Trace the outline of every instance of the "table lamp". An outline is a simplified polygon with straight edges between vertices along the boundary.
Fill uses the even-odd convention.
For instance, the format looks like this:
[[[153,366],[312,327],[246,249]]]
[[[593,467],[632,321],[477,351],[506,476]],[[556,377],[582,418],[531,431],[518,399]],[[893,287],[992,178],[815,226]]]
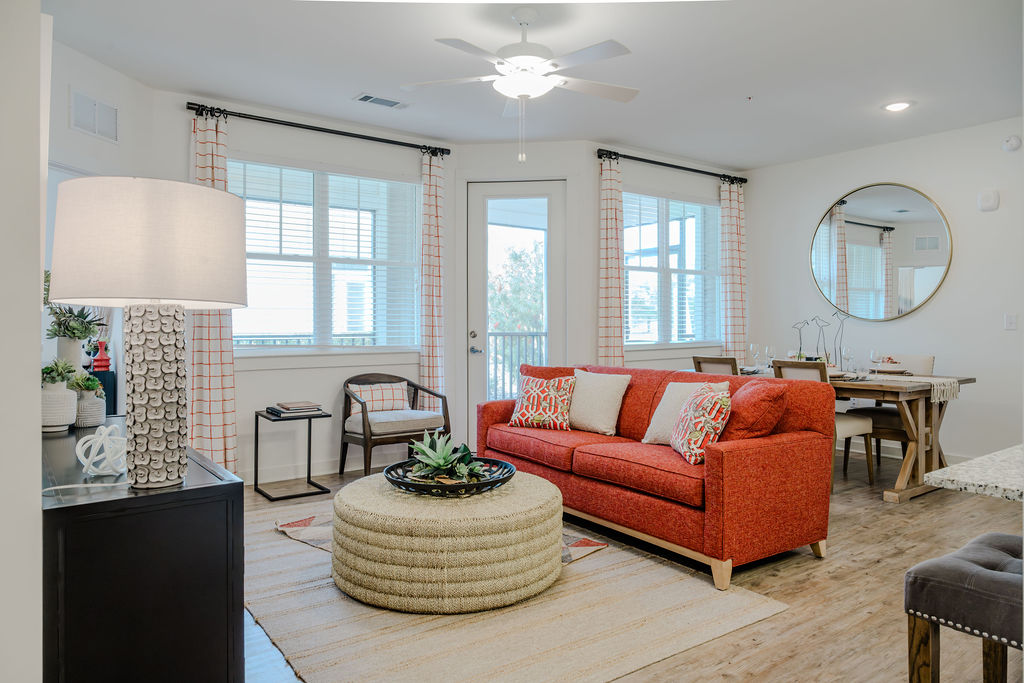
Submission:
[[[51,270],[50,300],[56,303],[124,308],[123,330],[126,397],[127,479],[134,488],[158,488],[180,484],[187,471],[187,432],[185,310],[237,308],[246,306],[246,274],[244,212],[242,199],[227,192],[191,183],[146,178],[97,176],[68,180],[58,185]]]

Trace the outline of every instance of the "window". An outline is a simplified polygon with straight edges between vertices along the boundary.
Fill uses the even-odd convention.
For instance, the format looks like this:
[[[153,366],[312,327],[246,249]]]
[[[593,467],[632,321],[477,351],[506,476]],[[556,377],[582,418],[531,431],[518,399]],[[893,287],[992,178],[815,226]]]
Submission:
[[[853,243],[847,243],[848,286],[849,292],[849,313],[855,316],[871,319],[879,319],[884,317],[884,304],[885,292],[882,248],[878,246]]]
[[[417,344],[418,331],[419,185],[339,175],[329,173],[228,160],[228,190],[244,198],[248,279],[248,307],[234,311],[233,330],[235,346],[411,346]]]
[[[685,202],[630,193],[623,193],[625,277],[624,334],[626,344],[684,343],[698,341],[711,341],[719,339],[719,207]]]

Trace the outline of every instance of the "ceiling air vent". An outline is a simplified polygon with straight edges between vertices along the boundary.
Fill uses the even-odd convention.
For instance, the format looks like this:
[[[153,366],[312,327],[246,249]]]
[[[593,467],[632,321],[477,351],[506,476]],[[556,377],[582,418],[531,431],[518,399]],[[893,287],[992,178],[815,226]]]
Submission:
[[[89,96],[80,92],[72,91],[70,99],[70,126],[74,129],[97,136],[112,142],[118,142],[118,110],[116,106],[100,102]]]
[[[355,98],[357,101],[374,104],[394,109],[395,108],[403,108],[407,105],[401,102],[385,98],[373,96],[369,94],[364,93]]]

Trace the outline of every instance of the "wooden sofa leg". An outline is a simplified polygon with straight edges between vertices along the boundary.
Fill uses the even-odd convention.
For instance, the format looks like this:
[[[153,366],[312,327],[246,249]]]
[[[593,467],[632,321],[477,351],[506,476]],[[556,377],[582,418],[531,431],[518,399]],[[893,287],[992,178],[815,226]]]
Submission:
[[[714,585],[719,590],[727,590],[730,586],[732,567],[732,560],[723,560],[711,559],[710,562]]]
[[[810,547],[813,555],[818,558],[824,558],[826,555],[826,541],[827,540],[823,539],[819,541],[811,544],[810,543]]]
[[[926,619],[908,613],[908,680],[912,683],[939,682],[940,651],[939,624]]]
[[[1006,683],[1008,675],[1007,668],[1007,645],[987,638],[983,639],[983,683]]]

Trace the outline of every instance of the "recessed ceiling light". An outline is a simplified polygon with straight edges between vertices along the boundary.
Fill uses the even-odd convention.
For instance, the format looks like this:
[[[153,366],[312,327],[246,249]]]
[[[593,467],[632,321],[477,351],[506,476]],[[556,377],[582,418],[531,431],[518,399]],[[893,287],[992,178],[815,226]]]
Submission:
[[[913,102],[894,102],[883,106],[883,108],[888,111],[893,112],[900,112],[905,110],[911,106]]]

